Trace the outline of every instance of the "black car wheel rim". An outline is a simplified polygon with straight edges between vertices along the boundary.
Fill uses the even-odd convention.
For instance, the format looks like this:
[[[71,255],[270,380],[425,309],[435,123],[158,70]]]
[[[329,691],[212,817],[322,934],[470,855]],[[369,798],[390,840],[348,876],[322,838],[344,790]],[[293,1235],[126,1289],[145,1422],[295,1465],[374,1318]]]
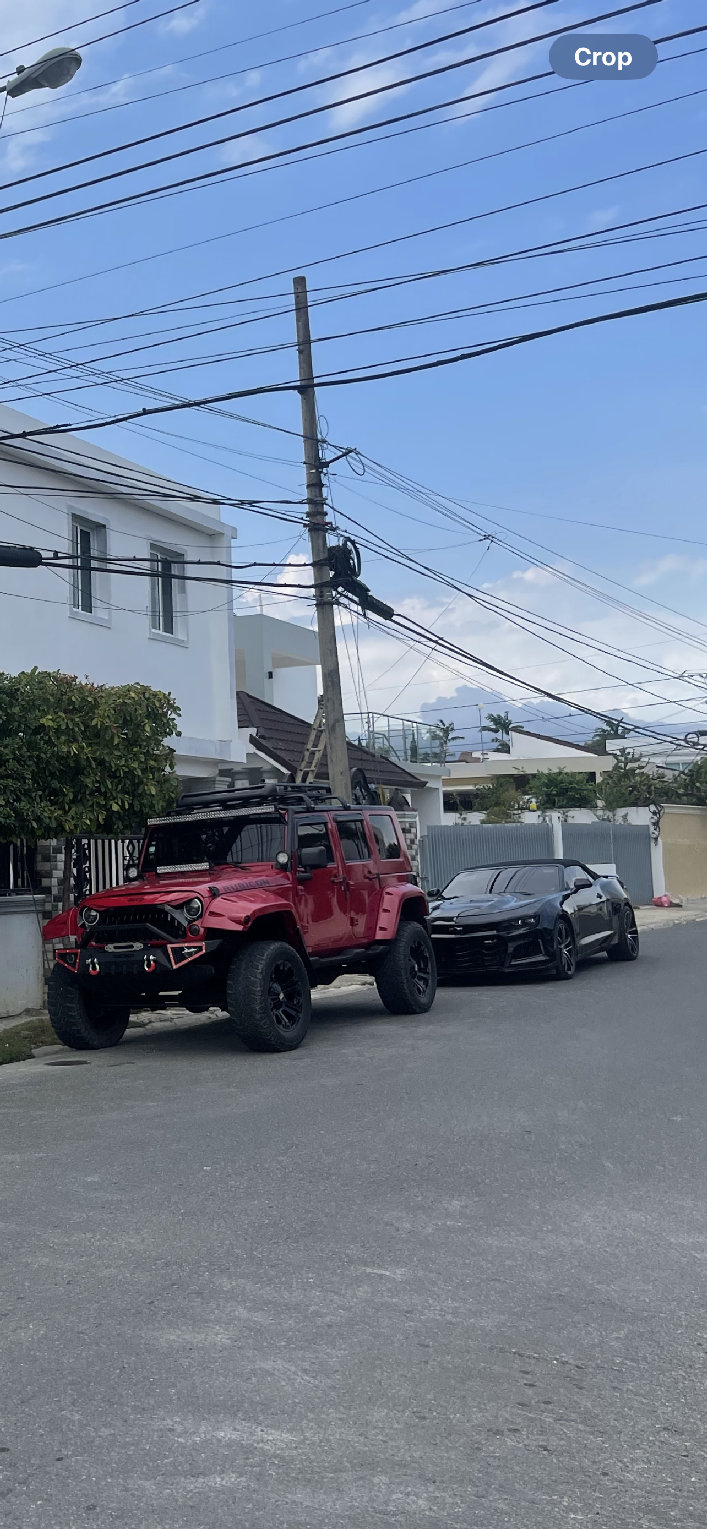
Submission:
[[[627,948],[632,957],[638,953],[639,939],[635,916],[632,910],[626,909],[623,916],[624,930],[624,936]]]
[[[286,1033],[296,1028],[302,1019],[303,999],[301,983],[293,966],[284,961],[276,963],[271,974],[268,990],[268,1000],[273,1021],[277,1029]]]
[[[566,974],[571,974],[575,967],[575,956],[573,936],[569,927],[562,922],[557,928],[555,939],[558,961],[562,971]]]
[[[424,998],[428,993],[432,977],[432,970],[429,950],[423,941],[417,940],[412,945],[410,951],[410,978],[417,997]]]

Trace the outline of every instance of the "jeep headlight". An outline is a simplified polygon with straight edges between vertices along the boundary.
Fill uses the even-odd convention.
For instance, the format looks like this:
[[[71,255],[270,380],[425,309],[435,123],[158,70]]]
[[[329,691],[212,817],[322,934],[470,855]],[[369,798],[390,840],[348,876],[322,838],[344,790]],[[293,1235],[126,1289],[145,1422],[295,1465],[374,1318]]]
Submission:
[[[199,920],[203,913],[203,902],[199,897],[195,897],[188,900],[184,906],[184,911],[190,920]]]
[[[99,910],[91,907],[87,907],[81,910],[79,917],[82,924],[87,928],[93,928],[98,924],[100,917]]]

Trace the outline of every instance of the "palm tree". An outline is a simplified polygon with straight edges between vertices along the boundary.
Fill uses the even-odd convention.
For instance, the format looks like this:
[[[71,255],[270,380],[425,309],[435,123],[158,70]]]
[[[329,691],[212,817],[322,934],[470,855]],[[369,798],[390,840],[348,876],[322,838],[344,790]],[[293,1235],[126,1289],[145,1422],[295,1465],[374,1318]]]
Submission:
[[[494,750],[497,752],[510,753],[510,734],[512,722],[507,711],[503,713],[487,713],[486,724],[481,728],[481,732],[490,732],[494,737]]]

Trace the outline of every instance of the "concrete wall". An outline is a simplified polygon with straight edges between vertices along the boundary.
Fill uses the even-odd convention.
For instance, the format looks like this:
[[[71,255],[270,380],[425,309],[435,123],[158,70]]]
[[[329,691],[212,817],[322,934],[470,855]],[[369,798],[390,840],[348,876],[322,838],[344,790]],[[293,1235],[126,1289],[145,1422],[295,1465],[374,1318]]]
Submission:
[[[707,808],[694,807],[668,806],[665,810],[660,829],[666,890],[671,896],[694,897],[707,896]]]
[[[248,615],[237,614],[234,619],[237,689],[246,691],[307,721],[313,721],[317,708],[318,692],[317,667],[319,659],[317,633],[310,628],[260,613]]]
[[[41,1008],[43,1003],[43,982],[42,943],[33,898],[13,895],[8,897],[0,897],[0,1018],[21,1014],[24,1010]]]

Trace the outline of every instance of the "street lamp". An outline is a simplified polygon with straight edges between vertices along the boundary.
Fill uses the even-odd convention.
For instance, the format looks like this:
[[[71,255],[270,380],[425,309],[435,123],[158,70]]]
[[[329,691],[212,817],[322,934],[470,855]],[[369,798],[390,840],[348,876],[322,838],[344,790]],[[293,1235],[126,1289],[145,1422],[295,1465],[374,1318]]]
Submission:
[[[43,559],[41,552],[37,549],[26,546],[14,546],[0,543],[0,567],[19,567],[34,568],[42,565]]]
[[[36,89],[57,89],[71,81],[81,66],[82,61],[81,56],[76,50],[68,47],[59,47],[50,50],[44,54],[34,63],[28,66],[17,65],[15,74],[0,88],[9,98],[14,99]]]

